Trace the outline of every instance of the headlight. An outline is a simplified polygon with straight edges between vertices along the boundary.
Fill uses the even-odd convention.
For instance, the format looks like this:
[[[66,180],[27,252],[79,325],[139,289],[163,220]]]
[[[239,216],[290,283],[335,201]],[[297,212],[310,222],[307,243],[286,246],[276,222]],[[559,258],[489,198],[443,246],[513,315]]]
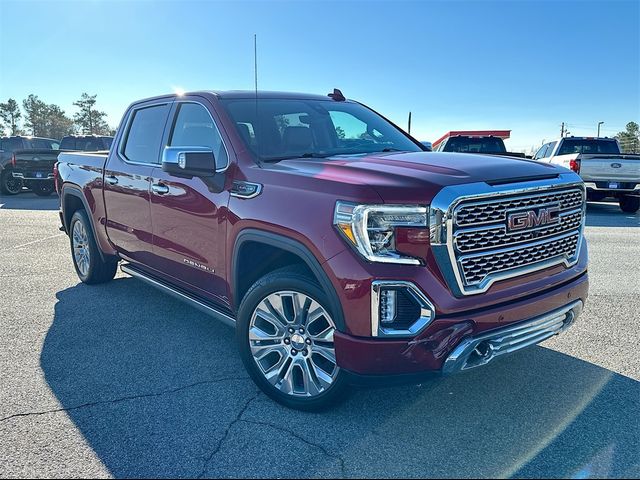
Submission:
[[[343,235],[348,242],[352,244],[363,257],[372,262],[379,262],[418,265],[422,263],[419,259],[398,253],[395,249],[395,229],[399,227],[420,228],[427,228],[428,207],[416,205],[357,205],[352,203],[337,201],[334,217],[334,224]]]

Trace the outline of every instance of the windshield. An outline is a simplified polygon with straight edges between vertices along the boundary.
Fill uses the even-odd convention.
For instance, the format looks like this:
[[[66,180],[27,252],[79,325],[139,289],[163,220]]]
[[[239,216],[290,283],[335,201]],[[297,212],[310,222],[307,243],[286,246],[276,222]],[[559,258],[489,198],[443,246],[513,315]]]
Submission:
[[[360,104],[325,100],[257,99],[223,99],[223,103],[249,149],[263,161],[275,161],[288,158],[309,157],[324,157],[336,155],[349,155],[389,151],[408,151],[415,152],[423,150],[402,132],[380,116]]]
[[[506,149],[502,140],[502,139],[494,137],[468,137],[461,136],[450,138],[443,150],[445,152],[462,152],[485,153],[506,153]]]
[[[564,139],[564,140],[557,155],[561,155],[578,153],[591,154],[620,154],[618,143],[614,140],[588,139]]]

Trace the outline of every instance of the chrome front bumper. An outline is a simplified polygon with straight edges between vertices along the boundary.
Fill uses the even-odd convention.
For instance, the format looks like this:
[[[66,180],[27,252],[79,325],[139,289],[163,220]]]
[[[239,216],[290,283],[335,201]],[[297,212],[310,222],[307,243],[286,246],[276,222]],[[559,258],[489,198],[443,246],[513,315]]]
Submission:
[[[491,331],[481,335],[465,339],[453,350],[444,363],[442,372],[446,375],[484,365],[502,355],[508,354],[538,343],[562,332],[568,328],[581,312],[583,308],[583,302],[579,300],[558,309],[536,318],[507,327]]]

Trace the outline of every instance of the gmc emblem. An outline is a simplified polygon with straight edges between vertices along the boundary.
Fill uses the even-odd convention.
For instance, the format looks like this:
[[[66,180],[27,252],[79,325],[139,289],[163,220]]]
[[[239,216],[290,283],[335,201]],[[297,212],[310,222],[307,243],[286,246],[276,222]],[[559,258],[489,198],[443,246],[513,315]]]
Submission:
[[[560,209],[558,205],[544,208],[540,208],[536,210],[531,210],[510,214],[508,217],[508,229],[511,231],[526,229],[541,226],[559,223],[560,219],[559,214]]]

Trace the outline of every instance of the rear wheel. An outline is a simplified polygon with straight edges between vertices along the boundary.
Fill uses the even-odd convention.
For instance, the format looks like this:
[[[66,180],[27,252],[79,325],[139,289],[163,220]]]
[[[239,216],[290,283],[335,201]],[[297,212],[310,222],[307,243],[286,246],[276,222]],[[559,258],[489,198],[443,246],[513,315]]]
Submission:
[[[640,196],[634,196],[626,195],[619,199],[619,205],[622,211],[628,213],[636,213],[640,208]]]
[[[22,179],[13,177],[11,170],[6,170],[1,173],[0,179],[0,189],[1,193],[8,195],[13,195],[18,194],[22,190],[23,184]]]
[[[32,190],[36,195],[45,197],[50,195],[54,190],[54,186],[53,182],[37,181],[39,182],[34,182],[31,186]]]
[[[101,257],[94,237],[91,228],[87,214],[84,210],[79,210],[75,212],[69,225],[71,249],[73,261],[76,272],[81,281],[88,284],[95,284],[107,282],[114,278],[117,268],[117,262],[113,261],[104,261]]]
[[[243,362],[253,380],[268,396],[288,407],[303,410],[318,410],[326,408],[338,402],[348,390],[345,375],[337,365],[333,336],[336,330],[326,294],[313,280],[293,269],[282,269],[264,276],[250,288],[242,302],[238,314],[237,339]]]

